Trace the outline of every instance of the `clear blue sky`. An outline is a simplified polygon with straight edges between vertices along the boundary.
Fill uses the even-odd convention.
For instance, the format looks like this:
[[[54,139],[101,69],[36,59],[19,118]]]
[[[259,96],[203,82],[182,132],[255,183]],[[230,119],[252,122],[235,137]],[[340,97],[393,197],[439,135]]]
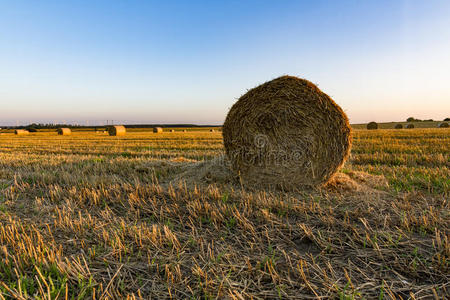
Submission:
[[[346,111],[352,122],[404,120],[408,117],[442,119],[450,116],[450,1],[359,1],[71,1],[0,1],[0,124],[35,121],[93,122],[110,119],[131,123],[136,122],[170,123],[179,122],[221,124],[229,108],[247,89],[284,74],[296,75],[314,82]]]

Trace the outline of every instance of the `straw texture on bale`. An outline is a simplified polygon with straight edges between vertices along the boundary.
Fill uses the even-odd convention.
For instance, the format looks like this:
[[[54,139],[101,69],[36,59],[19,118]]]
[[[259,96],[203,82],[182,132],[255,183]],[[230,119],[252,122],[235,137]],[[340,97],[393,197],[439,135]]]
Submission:
[[[415,127],[414,124],[410,124],[412,123],[406,125],[407,130],[408,129],[413,129]]]
[[[306,80],[291,76],[282,76],[250,90],[235,103],[230,110],[223,126],[223,136],[225,149],[232,168],[240,177],[244,184],[275,187],[286,189],[294,189],[299,187],[323,185],[331,178],[347,159],[351,146],[351,129],[346,114],[332,99],[312,83]]]
[[[154,133],[162,133],[163,132],[163,128],[159,127],[154,127],[153,130]]]
[[[402,129],[403,127],[403,125],[401,124],[396,124],[395,127],[395,129]]]
[[[27,130],[18,129],[16,130],[15,131],[15,135],[28,135],[29,133],[29,131]]]
[[[449,123],[445,122],[443,122],[439,124],[438,127],[441,128],[449,128],[450,127]]]
[[[116,125],[118,126],[110,126],[108,129],[108,134],[111,136],[122,136],[126,134],[126,129],[125,127],[121,125]]]
[[[71,135],[71,129],[69,128],[58,128],[57,132],[59,136],[60,135]]]
[[[378,124],[375,122],[369,122],[366,127],[369,131],[370,130],[378,129]]]

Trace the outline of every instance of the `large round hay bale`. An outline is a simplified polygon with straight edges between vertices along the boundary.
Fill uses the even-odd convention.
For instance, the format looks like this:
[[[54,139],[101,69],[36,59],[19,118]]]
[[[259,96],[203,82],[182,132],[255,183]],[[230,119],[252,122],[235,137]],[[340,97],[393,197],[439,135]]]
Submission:
[[[395,127],[395,129],[402,129],[403,127],[403,125],[401,124],[396,124]]]
[[[285,189],[293,189],[304,186],[317,186],[326,183],[342,165],[348,157],[351,146],[351,129],[346,114],[335,102],[312,83],[306,80],[291,76],[282,76],[250,90],[237,101],[230,110],[223,126],[223,135],[225,149],[233,170],[239,175],[243,183],[251,185],[278,187]]]
[[[409,129],[413,129],[415,127],[414,124],[410,123],[406,125],[406,128]]]
[[[60,135],[71,135],[71,129],[69,128],[58,128],[57,132],[59,136]]]
[[[116,125],[118,126],[112,126],[108,127],[108,134],[111,136],[122,136],[126,134],[126,129],[125,127],[121,125]]]
[[[439,124],[438,127],[439,128],[449,128],[450,127],[449,123],[445,122],[443,122]]]
[[[154,127],[153,130],[154,133],[162,133],[163,132],[163,128],[159,127]]]
[[[15,135],[27,135],[30,133],[28,132],[30,131],[21,129],[17,129],[14,131]]]
[[[369,122],[366,127],[368,130],[373,130],[378,129],[378,124],[375,122]]]

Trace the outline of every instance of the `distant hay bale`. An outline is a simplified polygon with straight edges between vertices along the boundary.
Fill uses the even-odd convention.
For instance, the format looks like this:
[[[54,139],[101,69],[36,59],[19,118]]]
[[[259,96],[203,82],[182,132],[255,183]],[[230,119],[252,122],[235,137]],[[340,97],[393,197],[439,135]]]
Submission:
[[[369,122],[366,127],[368,130],[373,130],[378,129],[378,124],[375,122]]]
[[[408,129],[413,129],[415,127],[414,124],[410,123],[411,124],[407,124],[406,127]]]
[[[110,126],[108,129],[108,134],[111,136],[122,136],[126,134],[126,128],[124,126],[120,125],[116,126]]]
[[[183,132],[187,132],[187,130],[185,129],[183,130],[181,131]]]
[[[172,133],[176,131],[173,129],[171,129],[170,132],[172,132]]]
[[[71,129],[69,128],[58,128],[57,132],[59,136],[60,135],[71,135]]]
[[[402,129],[403,127],[403,125],[401,124],[396,124],[395,127],[395,129]]]
[[[13,132],[15,132],[15,135],[27,135],[30,133],[28,132],[30,131],[21,129],[17,129]]]
[[[163,128],[159,127],[154,127],[153,129],[153,133],[162,133],[163,132]]]
[[[445,122],[443,122],[439,124],[438,127],[439,128],[449,128],[450,127],[449,123]]]
[[[317,186],[325,184],[336,172],[342,166],[349,154],[351,146],[351,129],[346,114],[335,102],[312,83],[306,80],[290,76],[282,76],[250,90],[235,103],[230,110],[223,126],[223,136],[226,153],[234,172],[239,175],[244,184],[292,189],[307,186]]]
[[[210,129],[209,132],[215,132],[215,130],[214,129]]]

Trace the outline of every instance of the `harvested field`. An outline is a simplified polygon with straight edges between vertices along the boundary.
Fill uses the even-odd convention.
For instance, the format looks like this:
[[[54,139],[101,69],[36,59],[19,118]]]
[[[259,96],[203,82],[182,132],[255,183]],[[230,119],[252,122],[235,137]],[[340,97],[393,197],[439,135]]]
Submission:
[[[421,129],[408,130],[354,130],[351,156],[340,171],[326,187],[287,193],[245,188],[229,170],[224,151],[221,132],[165,132],[155,135],[150,131],[129,131],[120,138],[86,132],[74,132],[69,136],[60,137],[52,133],[38,132],[23,138],[10,133],[0,136],[0,290],[5,298],[72,298],[123,298],[127,297],[165,299],[247,298],[260,299],[336,298],[397,299],[444,298],[449,294],[450,220],[449,208],[450,188],[450,128]]]

